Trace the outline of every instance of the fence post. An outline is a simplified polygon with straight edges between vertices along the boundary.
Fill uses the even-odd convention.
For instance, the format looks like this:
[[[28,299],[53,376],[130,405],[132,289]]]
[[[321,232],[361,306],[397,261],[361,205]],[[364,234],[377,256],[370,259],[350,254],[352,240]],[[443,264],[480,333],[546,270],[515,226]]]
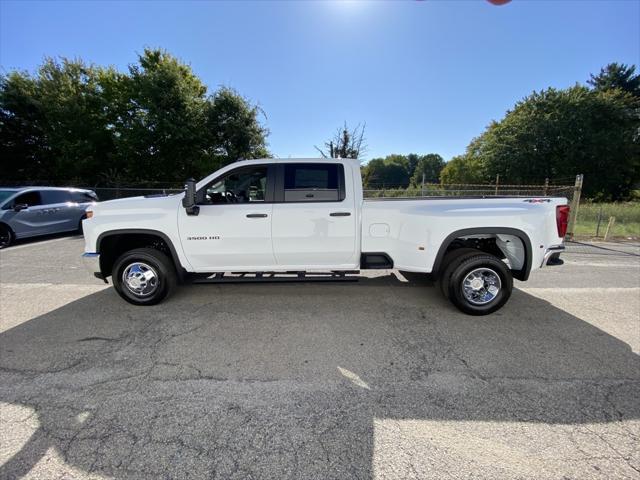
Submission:
[[[548,195],[549,180],[548,176],[547,178],[545,178],[544,188],[543,195],[546,196]]]
[[[425,178],[425,174],[423,171],[422,178],[422,183],[421,192],[421,196],[424,197],[424,188]]]
[[[583,174],[578,174],[575,181],[573,197],[571,201],[570,208],[570,216],[568,228],[568,236],[571,241],[574,236],[575,225],[577,218],[583,181]]]
[[[495,188],[495,196],[499,195],[498,194],[499,182],[499,174],[496,175]]]
[[[611,216],[609,219],[609,220],[605,233],[604,237],[604,241],[607,241],[610,233],[612,233],[613,226],[615,223],[615,216]]]
[[[596,238],[599,237],[599,231],[602,219],[603,206],[601,205],[599,210],[598,217],[596,232]]]

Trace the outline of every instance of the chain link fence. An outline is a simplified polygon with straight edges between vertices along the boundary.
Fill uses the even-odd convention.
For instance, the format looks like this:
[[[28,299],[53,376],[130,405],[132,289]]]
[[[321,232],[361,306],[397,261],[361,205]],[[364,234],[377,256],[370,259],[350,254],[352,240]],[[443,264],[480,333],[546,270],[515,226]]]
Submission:
[[[103,201],[130,197],[156,195],[167,195],[179,193],[184,190],[181,188],[147,188],[125,187],[94,187],[96,188],[88,188],[94,191],[98,196],[99,200]]]
[[[547,183],[538,185],[482,184],[427,184],[418,187],[380,186],[364,189],[364,198],[423,198],[449,196],[453,197],[466,196],[482,197],[505,196],[561,196],[571,201],[574,189],[574,185],[555,185]],[[13,187],[38,185],[83,188],[93,190],[102,201],[137,196],[180,193],[183,189],[183,185],[173,182],[149,182],[129,183],[118,185],[99,185],[89,186],[79,181],[65,181],[39,180],[15,182],[1,180],[0,185]]]
[[[77,180],[46,180],[14,181],[0,180],[0,187],[49,186],[87,189],[93,191],[97,194],[100,201],[104,201],[122,198],[141,196],[175,194],[183,191],[183,185],[175,182],[129,182],[121,184],[109,185],[97,185],[91,186]]]
[[[505,196],[526,197],[548,196],[565,198],[569,201],[572,211],[572,219],[569,229],[569,237],[584,240],[611,240],[640,241],[640,202],[596,203],[579,199],[583,177],[579,175],[573,185],[568,184],[567,179],[561,179],[566,184],[558,184],[548,180],[543,184],[478,184],[426,184],[415,187],[405,187],[382,185],[364,189],[363,193],[366,199],[390,198],[403,198],[468,197],[488,198]],[[181,192],[183,186],[175,182],[150,182],[130,183],[119,185],[106,185],[88,186],[79,181],[64,181],[36,180],[28,182],[15,182],[0,180],[0,185],[11,186],[43,185],[85,188],[95,191],[101,201],[138,196],[175,194]]]
[[[574,185],[556,185],[544,184],[540,185],[482,184],[425,184],[424,186],[403,188],[384,187],[372,189],[368,188],[363,191],[365,198],[415,198],[472,196],[477,197],[516,196],[528,197],[533,196],[546,196],[563,197],[571,201],[573,197]]]
[[[587,241],[568,240],[565,242],[566,248],[566,254],[585,255],[596,257],[603,257],[607,256],[624,258],[637,263],[640,253],[640,241],[613,242]]]
[[[595,203],[583,200],[578,207],[577,218],[574,231],[575,237],[583,239],[596,240],[623,240],[627,241],[640,240],[640,202],[627,202]]]

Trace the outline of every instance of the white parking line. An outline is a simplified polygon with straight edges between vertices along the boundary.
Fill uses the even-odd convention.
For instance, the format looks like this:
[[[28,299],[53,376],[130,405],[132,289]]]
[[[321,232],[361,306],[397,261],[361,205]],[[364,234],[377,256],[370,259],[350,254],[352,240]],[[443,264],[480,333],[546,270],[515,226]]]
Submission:
[[[51,243],[57,242],[65,240],[77,240],[83,237],[77,236],[73,236],[71,237],[64,237],[47,240],[41,241],[36,241],[32,243],[21,245],[11,246],[5,249],[0,250],[1,254],[3,255],[9,252],[31,247],[37,247]]]
[[[594,267],[598,268],[602,267],[609,268],[613,267],[617,268],[626,267],[640,267],[640,258],[638,258],[633,260],[624,262],[622,261],[619,263],[610,263],[588,262],[583,262],[569,261],[565,260],[565,265],[577,266],[579,267],[583,266],[588,267]]]
[[[517,289],[526,292],[547,293],[598,293],[631,292],[635,291],[640,292],[640,287],[563,287],[517,287]]]

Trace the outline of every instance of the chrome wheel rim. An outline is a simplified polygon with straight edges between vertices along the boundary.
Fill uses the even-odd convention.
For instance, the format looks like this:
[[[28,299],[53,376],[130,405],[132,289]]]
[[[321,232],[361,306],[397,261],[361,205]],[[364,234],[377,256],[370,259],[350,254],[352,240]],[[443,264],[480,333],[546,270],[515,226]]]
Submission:
[[[122,281],[128,291],[139,297],[146,297],[151,295],[157,290],[159,283],[159,279],[157,273],[154,268],[145,263],[139,262],[134,262],[126,267],[122,274]]]
[[[465,298],[473,305],[485,305],[493,301],[499,293],[501,288],[501,280],[499,275],[494,270],[483,267],[475,269],[468,273],[462,282],[462,291]]]

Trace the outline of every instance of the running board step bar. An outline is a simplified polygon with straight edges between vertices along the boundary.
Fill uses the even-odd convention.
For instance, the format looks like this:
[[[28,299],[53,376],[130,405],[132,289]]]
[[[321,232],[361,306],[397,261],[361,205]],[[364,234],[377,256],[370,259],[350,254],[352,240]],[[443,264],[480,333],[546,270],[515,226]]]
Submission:
[[[192,279],[191,283],[199,284],[222,283],[251,283],[262,282],[266,283],[273,282],[322,282],[357,281],[359,278],[360,270],[350,270],[348,271],[314,272],[295,271],[279,272],[224,272],[209,274],[192,274]]]

